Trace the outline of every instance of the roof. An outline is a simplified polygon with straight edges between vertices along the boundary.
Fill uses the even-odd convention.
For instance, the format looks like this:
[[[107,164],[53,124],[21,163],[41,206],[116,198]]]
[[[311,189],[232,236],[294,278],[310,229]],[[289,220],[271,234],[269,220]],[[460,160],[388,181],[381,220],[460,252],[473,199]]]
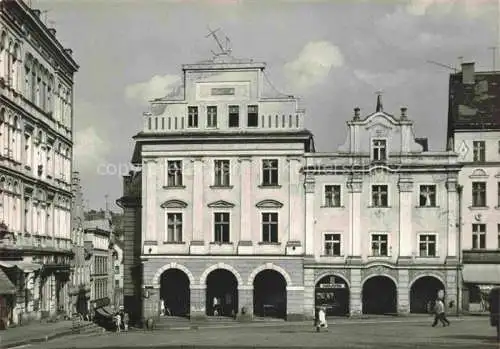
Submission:
[[[16,292],[16,288],[2,269],[0,267],[0,294],[13,294]]]
[[[458,129],[467,130],[476,129],[480,130],[487,129],[500,129],[500,71],[493,71],[489,72],[473,72],[473,83],[469,84],[462,83],[463,76],[462,72],[450,75],[449,88],[448,132],[448,138],[452,136],[453,132]]]
[[[112,230],[110,221],[107,219],[98,219],[96,220],[91,220],[85,221],[83,222],[83,226],[85,230],[91,230],[96,229],[104,231],[111,232]]]

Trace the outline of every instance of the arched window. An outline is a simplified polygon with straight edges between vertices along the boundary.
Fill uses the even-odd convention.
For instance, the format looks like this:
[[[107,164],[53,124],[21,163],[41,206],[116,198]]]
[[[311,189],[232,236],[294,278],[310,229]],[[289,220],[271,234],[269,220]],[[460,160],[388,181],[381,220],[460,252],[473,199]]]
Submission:
[[[12,77],[12,88],[17,91],[19,90],[19,72],[20,52],[20,48],[18,43],[16,42],[14,45],[12,57],[12,68],[11,66],[12,73],[11,71]]]
[[[7,35],[5,31],[4,30],[1,34],[0,39],[0,65],[1,63],[0,70],[0,77],[1,77],[5,78],[6,76],[5,72],[6,66],[6,58],[8,55],[7,39]]]

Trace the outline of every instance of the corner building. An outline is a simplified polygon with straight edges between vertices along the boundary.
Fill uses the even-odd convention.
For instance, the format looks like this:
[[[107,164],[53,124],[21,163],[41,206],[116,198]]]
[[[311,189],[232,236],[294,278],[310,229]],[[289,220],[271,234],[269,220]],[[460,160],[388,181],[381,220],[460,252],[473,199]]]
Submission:
[[[304,129],[304,114],[294,97],[268,93],[270,86],[266,85],[265,64],[221,55],[212,60],[183,66],[184,82],[172,95],[151,102],[151,110],[144,115],[144,130],[138,134],[132,162],[142,167],[142,228],[141,245],[143,301],[142,317],[157,316],[161,301],[172,315],[196,317],[219,316],[274,316],[292,319],[304,317],[303,255],[305,251],[304,206],[304,186],[301,172],[306,152],[314,151],[311,133]]]
[[[438,290],[445,290],[447,300],[458,304],[457,277],[459,273],[457,224],[458,210],[457,180],[460,169],[456,153],[450,151],[435,152],[427,150],[427,140],[414,137],[413,122],[408,119],[406,108],[401,108],[401,115],[396,117],[383,111],[380,95],[375,113],[362,118],[358,107],[348,124],[347,141],[336,153],[307,153],[304,171],[305,177],[305,209],[304,310],[312,315],[315,305],[325,305],[329,315],[427,313],[427,302],[435,299]]]

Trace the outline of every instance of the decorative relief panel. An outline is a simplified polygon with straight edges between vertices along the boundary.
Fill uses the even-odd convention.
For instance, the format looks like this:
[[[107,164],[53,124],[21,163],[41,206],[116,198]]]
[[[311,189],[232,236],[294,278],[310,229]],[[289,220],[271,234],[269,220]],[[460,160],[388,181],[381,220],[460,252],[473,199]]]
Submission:
[[[328,270],[322,269],[315,269],[314,278],[314,280],[319,281],[319,279],[323,278],[330,275],[337,275],[343,278],[350,284],[350,280],[351,274],[350,269],[326,269]]]
[[[446,280],[445,275],[443,272],[436,270],[426,270],[414,269],[410,269],[409,272],[409,280],[410,284],[414,282],[417,278],[424,276],[430,276],[434,275],[441,279],[445,281]]]

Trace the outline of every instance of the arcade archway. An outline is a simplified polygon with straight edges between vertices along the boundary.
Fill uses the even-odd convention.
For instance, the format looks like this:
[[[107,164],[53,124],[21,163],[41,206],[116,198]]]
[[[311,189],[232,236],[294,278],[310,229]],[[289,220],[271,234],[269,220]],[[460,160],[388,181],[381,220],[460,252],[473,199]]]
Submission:
[[[319,280],[315,287],[315,307],[323,306],[326,307],[326,316],[344,316],[349,315],[349,287],[346,280],[338,276],[328,275]]]
[[[386,276],[374,276],[365,281],[362,288],[362,306],[363,314],[397,314],[397,287],[393,280]]]
[[[412,285],[410,289],[410,313],[428,313],[429,310],[428,305],[436,300],[437,296],[439,290],[444,290],[445,288],[443,284],[440,280],[435,277],[429,276],[425,276],[416,280]]]
[[[190,310],[190,282],[186,273],[181,270],[172,268],[167,270],[161,275],[160,282],[160,298],[163,300],[165,308],[165,315],[176,316],[189,316]]]
[[[206,312],[208,316],[227,316],[234,317],[238,311],[238,288],[237,290],[238,283],[236,278],[232,272],[224,269],[216,269],[207,276],[206,283]]]
[[[274,270],[263,270],[255,276],[253,287],[254,287],[253,295],[254,303],[254,315],[264,317],[269,317],[286,318],[286,305],[287,299],[286,286],[287,286],[285,278],[278,272]]]

